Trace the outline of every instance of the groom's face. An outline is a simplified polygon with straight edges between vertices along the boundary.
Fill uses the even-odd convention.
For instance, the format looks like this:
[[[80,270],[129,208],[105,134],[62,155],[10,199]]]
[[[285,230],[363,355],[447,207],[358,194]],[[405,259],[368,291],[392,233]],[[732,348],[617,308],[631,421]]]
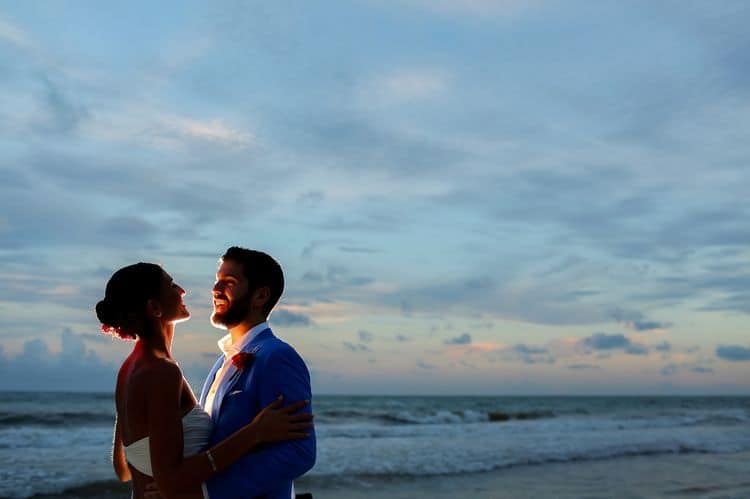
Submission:
[[[250,299],[247,279],[244,275],[242,264],[230,260],[226,260],[221,263],[216,275],[216,281],[213,288],[213,312],[210,320],[215,327],[230,328],[242,322],[248,315],[250,308]]]

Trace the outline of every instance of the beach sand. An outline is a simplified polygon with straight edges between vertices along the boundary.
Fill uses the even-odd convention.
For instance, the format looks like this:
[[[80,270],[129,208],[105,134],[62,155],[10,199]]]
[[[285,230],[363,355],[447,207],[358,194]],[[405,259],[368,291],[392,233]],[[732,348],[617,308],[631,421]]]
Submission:
[[[521,466],[488,472],[459,475],[410,478],[397,478],[359,477],[333,480],[320,477],[304,477],[296,482],[297,493],[312,492],[316,499],[459,499],[467,498],[520,499],[543,498],[568,499],[643,498],[750,499],[750,451],[736,454],[699,454],[622,457],[606,460],[571,462]],[[62,494],[34,496],[38,499],[77,499],[129,497],[130,486],[113,481],[94,484],[70,490]]]

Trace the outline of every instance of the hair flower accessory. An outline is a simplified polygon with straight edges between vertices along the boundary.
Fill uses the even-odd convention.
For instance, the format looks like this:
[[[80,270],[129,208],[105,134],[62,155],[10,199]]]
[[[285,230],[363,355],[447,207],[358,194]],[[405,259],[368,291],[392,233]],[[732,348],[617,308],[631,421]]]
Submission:
[[[245,352],[240,352],[231,357],[232,363],[238,370],[251,367],[255,359],[255,355],[253,353]]]

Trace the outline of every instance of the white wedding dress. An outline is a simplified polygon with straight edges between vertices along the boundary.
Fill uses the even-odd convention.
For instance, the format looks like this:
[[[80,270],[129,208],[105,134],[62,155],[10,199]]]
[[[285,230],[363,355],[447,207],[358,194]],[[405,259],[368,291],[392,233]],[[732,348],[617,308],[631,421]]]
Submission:
[[[203,410],[199,405],[195,405],[182,419],[184,445],[183,448],[183,457],[188,457],[197,453],[203,450],[207,447],[212,429],[212,421],[210,415]],[[132,466],[142,473],[149,476],[153,476],[150,457],[149,444],[149,437],[147,436],[124,447],[126,459]]]

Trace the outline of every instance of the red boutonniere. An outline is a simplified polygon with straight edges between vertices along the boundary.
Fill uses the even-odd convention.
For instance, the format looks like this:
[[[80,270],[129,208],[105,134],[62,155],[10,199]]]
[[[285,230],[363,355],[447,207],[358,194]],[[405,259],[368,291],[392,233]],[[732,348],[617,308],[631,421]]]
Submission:
[[[232,364],[239,370],[246,368],[250,368],[254,362],[255,356],[253,353],[244,352],[240,352],[231,357]]]

